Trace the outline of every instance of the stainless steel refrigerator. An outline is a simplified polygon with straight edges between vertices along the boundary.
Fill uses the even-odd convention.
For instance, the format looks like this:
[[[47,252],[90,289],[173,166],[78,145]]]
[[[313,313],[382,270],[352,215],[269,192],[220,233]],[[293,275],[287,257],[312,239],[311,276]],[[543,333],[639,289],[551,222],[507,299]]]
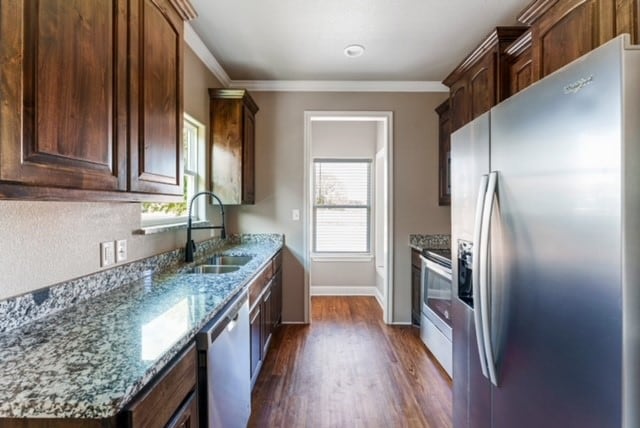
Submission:
[[[454,428],[578,428],[640,427],[640,48],[629,45],[627,37],[618,37],[512,97],[452,134],[452,234],[454,299],[453,310],[453,340]]]

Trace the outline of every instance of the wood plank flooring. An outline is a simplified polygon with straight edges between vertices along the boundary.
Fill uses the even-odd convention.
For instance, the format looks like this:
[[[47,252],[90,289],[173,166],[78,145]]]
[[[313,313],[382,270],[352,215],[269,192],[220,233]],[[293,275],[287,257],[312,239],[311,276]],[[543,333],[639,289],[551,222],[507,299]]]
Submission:
[[[308,325],[284,325],[278,330],[253,392],[253,403],[250,427],[320,428],[329,427],[412,427],[446,428],[452,426],[451,381],[422,344],[416,328],[388,326],[383,323],[381,309],[374,297],[313,297],[312,302],[312,323]]]

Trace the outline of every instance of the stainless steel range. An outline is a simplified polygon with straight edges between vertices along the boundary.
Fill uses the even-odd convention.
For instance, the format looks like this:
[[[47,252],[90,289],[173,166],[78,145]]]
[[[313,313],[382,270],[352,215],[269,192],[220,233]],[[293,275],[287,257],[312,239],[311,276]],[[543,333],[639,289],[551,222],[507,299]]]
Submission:
[[[452,281],[451,252],[447,250],[424,250],[422,255],[421,286],[421,305],[422,309],[421,322],[421,337],[423,341],[448,374],[452,376],[452,325],[451,316],[452,294]]]

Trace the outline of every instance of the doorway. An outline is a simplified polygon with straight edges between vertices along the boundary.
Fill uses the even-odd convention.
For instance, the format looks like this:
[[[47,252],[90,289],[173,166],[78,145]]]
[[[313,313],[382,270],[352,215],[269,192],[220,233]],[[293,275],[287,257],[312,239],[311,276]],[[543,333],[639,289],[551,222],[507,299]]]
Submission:
[[[392,112],[334,111],[304,111],[304,211],[305,321],[311,322],[310,309],[311,297],[315,295],[374,296],[381,307],[385,324],[393,320],[393,151]],[[363,197],[366,187],[370,197]],[[344,248],[340,247],[339,241],[344,241]]]

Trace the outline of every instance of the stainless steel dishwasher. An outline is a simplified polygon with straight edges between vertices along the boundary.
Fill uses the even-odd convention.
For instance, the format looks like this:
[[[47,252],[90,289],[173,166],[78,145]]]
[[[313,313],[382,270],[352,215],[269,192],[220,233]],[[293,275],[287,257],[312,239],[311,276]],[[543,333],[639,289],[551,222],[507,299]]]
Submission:
[[[246,428],[251,411],[250,360],[250,338],[249,309],[247,291],[243,290],[240,295],[224,307],[221,315],[217,316],[202,329],[196,338],[199,355],[199,396],[201,426],[207,426],[211,428]]]

